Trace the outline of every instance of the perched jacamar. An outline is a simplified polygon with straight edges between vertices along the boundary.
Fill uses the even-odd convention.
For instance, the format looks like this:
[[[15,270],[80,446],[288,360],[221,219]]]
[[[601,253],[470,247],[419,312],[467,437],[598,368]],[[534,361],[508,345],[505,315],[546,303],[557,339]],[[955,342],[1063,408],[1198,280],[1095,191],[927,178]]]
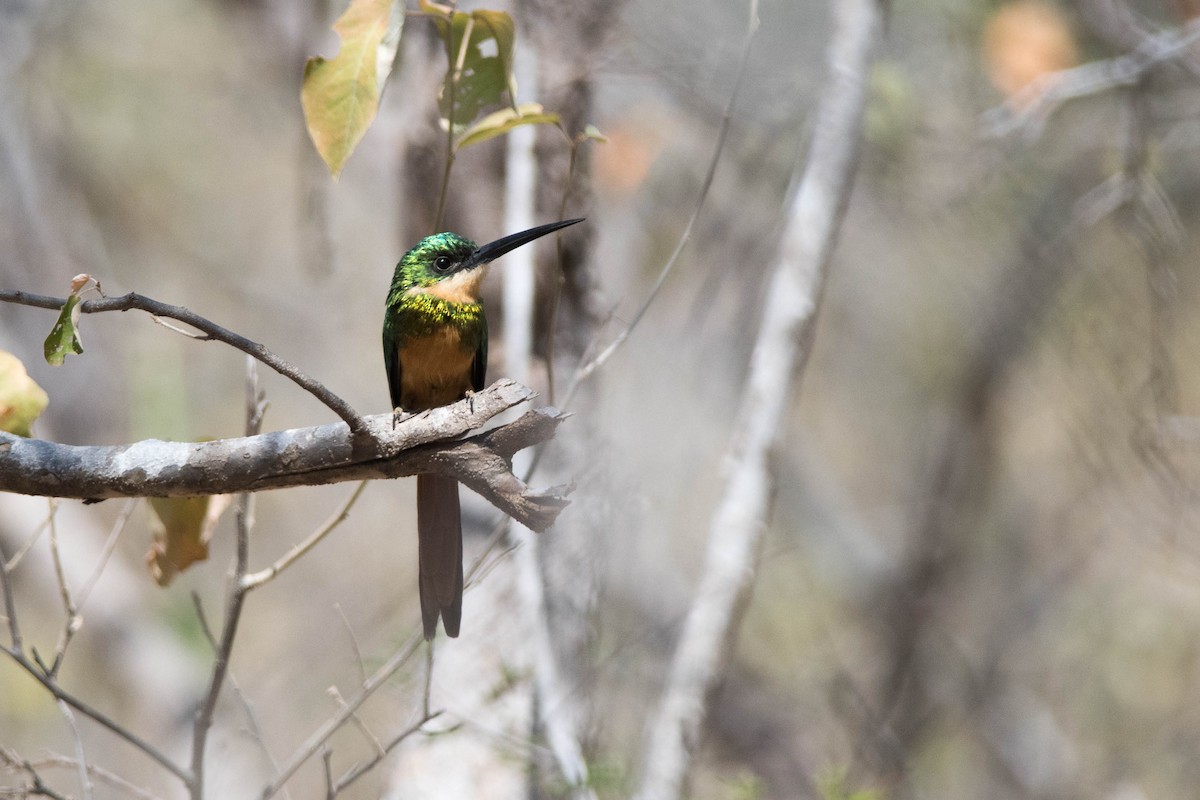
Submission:
[[[479,291],[489,263],[512,250],[545,235],[583,220],[571,219],[535,227],[480,246],[456,233],[444,232],[425,237],[402,257],[395,270],[387,297],[382,336],[385,363],[393,413],[421,411],[452,403],[484,387],[488,348],[487,324]],[[461,521],[457,480],[437,473],[417,475],[417,510],[419,561],[419,589],[425,639],[433,639],[440,614],[447,636],[456,637],[459,633],[463,584]]]

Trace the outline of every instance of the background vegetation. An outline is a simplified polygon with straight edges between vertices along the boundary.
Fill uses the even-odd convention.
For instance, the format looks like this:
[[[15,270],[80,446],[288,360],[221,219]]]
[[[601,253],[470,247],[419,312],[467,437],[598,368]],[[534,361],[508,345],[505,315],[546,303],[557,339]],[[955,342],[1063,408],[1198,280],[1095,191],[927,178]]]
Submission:
[[[860,168],[823,302],[813,353],[775,457],[777,490],[755,589],[690,782],[695,798],[900,797],[1156,798],[1189,796],[1198,783],[1200,615],[1196,419],[1200,388],[1195,227],[1200,223],[1200,45],[1165,54],[1150,36],[1188,24],[1189,3],[914,1],[894,4],[874,74]],[[446,64],[432,28],[410,19],[398,69],[374,124],[333,184],[306,136],[298,93],[305,57],[336,49],[329,26],[342,8],[263,1],[27,2],[0,6],[0,287],[63,295],[75,273],[97,275],[110,295],[133,290],[190,308],[271,347],[368,414],[388,410],[378,341],[384,295],[395,261],[432,223],[441,167],[435,93]],[[591,444],[558,460],[581,489],[563,525],[592,531],[575,565],[590,574],[583,661],[571,672],[591,781],[600,797],[626,797],[636,784],[647,722],[701,567],[722,462],[790,189],[804,152],[830,28],[826,4],[765,1],[724,154],[692,239],[664,290],[574,419]],[[538,101],[586,83],[593,122],[609,142],[588,145],[566,216],[588,215],[589,250],[568,283],[564,359],[630,319],[688,222],[737,73],[746,9],[726,4],[628,0],[598,17],[586,46],[554,52],[554,15],[535,3],[515,8],[519,45],[539,55]],[[413,482],[371,483],[342,527],[247,606],[233,666],[238,688],[222,698],[210,756],[212,797],[251,796],[279,759],[338,708],[328,686],[348,694],[417,627]],[[74,445],[240,435],[244,425],[243,356],[122,314],[89,317],[84,354],[55,369],[39,359],[52,316],[38,309],[1,305],[0,348],[20,356],[51,401],[34,434]],[[232,548],[232,519],[218,526],[209,558],[162,590],[145,570],[150,518],[139,506],[90,599],[62,681],[168,750],[184,746],[211,657],[190,594],[219,609]],[[518,797],[537,732],[502,730],[465,699],[529,683],[528,667],[489,660],[486,681],[447,669],[434,678],[453,733],[414,739],[345,796],[407,796],[405,787],[434,786],[445,797]],[[33,761],[74,750],[74,738],[46,693],[7,660],[0,660],[0,745]],[[484,242],[502,234],[503,136],[463,152],[450,183],[445,225]],[[347,486],[270,492],[258,497],[252,552],[265,562],[311,531],[346,497]],[[27,638],[51,653],[62,613],[44,539],[12,574]],[[123,504],[60,502],[55,521],[69,581],[85,580]],[[1027,87],[1035,76],[1133,53],[1150,68],[1064,104]],[[81,720],[88,759],[163,797],[179,787],[135,750]],[[420,716],[424,665],[417,658],[362,713],[368,730],[397,729]],[[328,410],[278,376],[264,373],[267,430],[330,422]],[[47,500],[0,494],[0,542],[14,554],[47,516]],[[485,639],[517,606],[469,592],[462,639]],[[494,521],[490,508],[467,499],[468,550],[479,547]],[[325,796],[318,758],[289,787],[294,798]],[[352,726],[332,742],[349,765],[370,740]],[[563,138],[541,131],[539,155],[564,160]],[[554,218],[563,184],[549,177],[541,213]],[[567,791],[550,768],[535,782],[546,797]],[[73,772],[47,764],[42,771],[77,796]],[[509,768],[480,778],[483,750]],[[493,345],[491,376],[507,374],[504,348]],[[25,772],[0,772],[0,786],[24,786]],[[95,796],[128,796],[100,781]]]

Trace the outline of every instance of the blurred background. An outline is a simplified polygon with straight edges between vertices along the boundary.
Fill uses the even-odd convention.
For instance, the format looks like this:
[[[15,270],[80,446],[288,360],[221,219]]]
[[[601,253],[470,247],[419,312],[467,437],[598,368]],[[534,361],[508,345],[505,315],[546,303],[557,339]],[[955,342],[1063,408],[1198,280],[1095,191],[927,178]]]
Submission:
[[[1164,798],[1193,796],[1200,779],[1200,545],[1198,535],[1200,291],[1194,234],[1200,221],[1200,44],[1126,84],[1057,106],[1029,86],[1039,75],[1130,53],[1158,31],[1187,25],[1196,4],[1182,0],[910,0],[894,3],[872,86],[859,171],[821,309],[815,348],[775,458],[777,492],[754,594],[690,781],[694,798]],[[411,18],[379,117],[334,184],[306,136],[298,95],[305,58],[337,49],[330,27],[342,5],[274,0],[0,1],[0,287],[64,296],[75,273],[95,275],[110,296],[132,290],[189,309],[266,345],[369,414],[388,410],[379,339],[384,296],[396,260],[431,226],[442,164],[435,95],[446,61],[427,20]],[[537,485],[576,480],[575,502],[544,540],[546,573],[592,781],[600,798],[627,796],[635,785],[649,716],[701,568],[714,499],[787,199],[803,157],[829,34],[828,4],[762,0],[761,21],[714,186],[676,271],[627,344],[585,387]],[[519,52],[536,53],[537,84],[518,91],[562,113],[571,135],[594,123],[609,141],[583,144],[564,213],[589,219],[566,244],[564,294],[556,317],[555,392],[560,397],[581,354],[626,326],[692,214],[737,71],[746,8],[675,0],[564,4],[528,1],[515,5]],[[339,707],[328,686],[348,695],[417,628],[413,481],[370,484],[345,524],[287,573],[249,598],[210,749],[211,797],[254,797],[278,763]],[[0,304],[0,348],[17,354],[51,399],[34,435],[75,445],[235,436],[243,431],[244,358],[227,347],[183,338],[136,312],[85,317],[82,354],[53,369],[40,356],[52,312]],[[193,610],[193,591],[218,620],[232,548],[232,514],[216,529],[211,558],[160,589],[145,570],[150,515],[139,504],[88,604],[60,676],[66,687],[183,759],[212,655]],[[470,685],[494,698],[528,690],[530,669],[517,646],[470,679],[448,671],[435,680],[460,728],[410,743],[342,796],[559,797],[566,791],[550,770],[526,773],[540,752],[537,729],[482,721],[455,693]],[[73,736],[45,691],[0,658],[0,745],[37,763],[64,795],[80,796],[79,780],[52,755],[73,753]],[[482,242],[503,235],[503,137],[464,152],[451,177],[446,226]],[[352,486],[268,492],[258,497],[251,565],[266,565],[326,519]],[[27,643],[51,653],[64,620],[44,534],[11,575]],[[84,583],[125,504],[60,502],[55,520],[69,584]],[[88,759],[158,797],[181,797],[181,785],[134,749],[81,718]],[[460,648],[521,629],[522,610],[499,569],[468,595]],[[361,717],[381,738],[421,713],[422,658],[373,697]],[[283,378],[263,372],[269,430],[334,422],[331,412]],[[569,148],[559,133],[539,131],[539,223],[557,218]],[[47,500],[0,494],[0,540],[11,557],[48,515]],[[465,491],[468,551],[477,551],[497,516]],[[340,769],[371,753],[370,741],[351,725],[331,741]],[[287,787],[294,798],[325,797],[318,757]],[[488,280],[494,343],[504,326],[502,263]],[[540,310],[558,279],[553,247],[542,247]],[[417,776],[433,746],[449,754],[426,785]],[[504,347],[493,344],[490,379],[506,375]],[[540,314],[537,351],[544,361],[550,314]],[[97,780],[95,797],[137,796]],[[21,786],[25,774],[7,769],[0,786]],[[549,398],[544,362],[532,383]],[[487,774],[480,750],[500,760]]]

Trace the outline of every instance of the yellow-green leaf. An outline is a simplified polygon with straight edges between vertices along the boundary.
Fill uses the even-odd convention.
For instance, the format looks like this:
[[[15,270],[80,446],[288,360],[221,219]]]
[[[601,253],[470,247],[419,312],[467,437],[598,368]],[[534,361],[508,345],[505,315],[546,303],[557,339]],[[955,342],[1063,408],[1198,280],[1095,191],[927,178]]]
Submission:
[[[395,0],[351,0],[350,5],[333,27],[340,40],[339,53],[332,59],[310,58],[306,64],[301,93],[301,100],[307,127],[316,148],[335,179],[375,118],[382,88],[393,66],[404,18],[404,8]]]
[[[28,438],[31,434],[30,426],[48,404],[48,395],[28,374],[23,363],[12,354],[0,350],[0,430]]]
[[[592,140],[601,143],[607,143],[608,139],[597,127],[591,124],[587,124],[582,134],[583,138]]]
[[[152,576],[160,586],[167,586],[175,576],[195,562],[207,559],[209,542],[221,515],[231,502],[230,495],[160,498],[149,498],[153,544],[145,557]]]
[[[62,365],[68,353],[82,354],[83,350],[78,329],[80,296],[73,292],[67,299],[62,308],[55,324],[44,343],[44,355],[47,362],[54,367]]]
[[[446,44],[449,68],[439,101],[443,121],[454,126],[456,131],[470,124],[485,107],[503,104],[506,92],[512,98],[512,60],[516,28],[510,15],[503,11],[476,10],[469,13],[457,11],[435,18],[440,36]],[[433,4],[426,4],[429,9],[439,8]],[[454,92],[447,91],[453,83]]]
[[[508,132],[517,126],[531,124],[558,124],[560,115],[544,112],[540,103],[521,104],[517,109],[505,108],[482,117],[464,131],[456,146],[458,150]]]

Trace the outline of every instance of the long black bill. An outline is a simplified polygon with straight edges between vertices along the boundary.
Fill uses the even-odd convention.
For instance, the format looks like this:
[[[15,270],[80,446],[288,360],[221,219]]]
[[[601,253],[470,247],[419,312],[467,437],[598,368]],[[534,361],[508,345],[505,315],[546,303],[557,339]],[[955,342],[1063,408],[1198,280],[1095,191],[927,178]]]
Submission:
[[[503,237],[477,248],[460,267],[464,270],[490,262],[519,247],[545,235],[577,223],[584,221],[584,218],[577,218],[542,225]]]

